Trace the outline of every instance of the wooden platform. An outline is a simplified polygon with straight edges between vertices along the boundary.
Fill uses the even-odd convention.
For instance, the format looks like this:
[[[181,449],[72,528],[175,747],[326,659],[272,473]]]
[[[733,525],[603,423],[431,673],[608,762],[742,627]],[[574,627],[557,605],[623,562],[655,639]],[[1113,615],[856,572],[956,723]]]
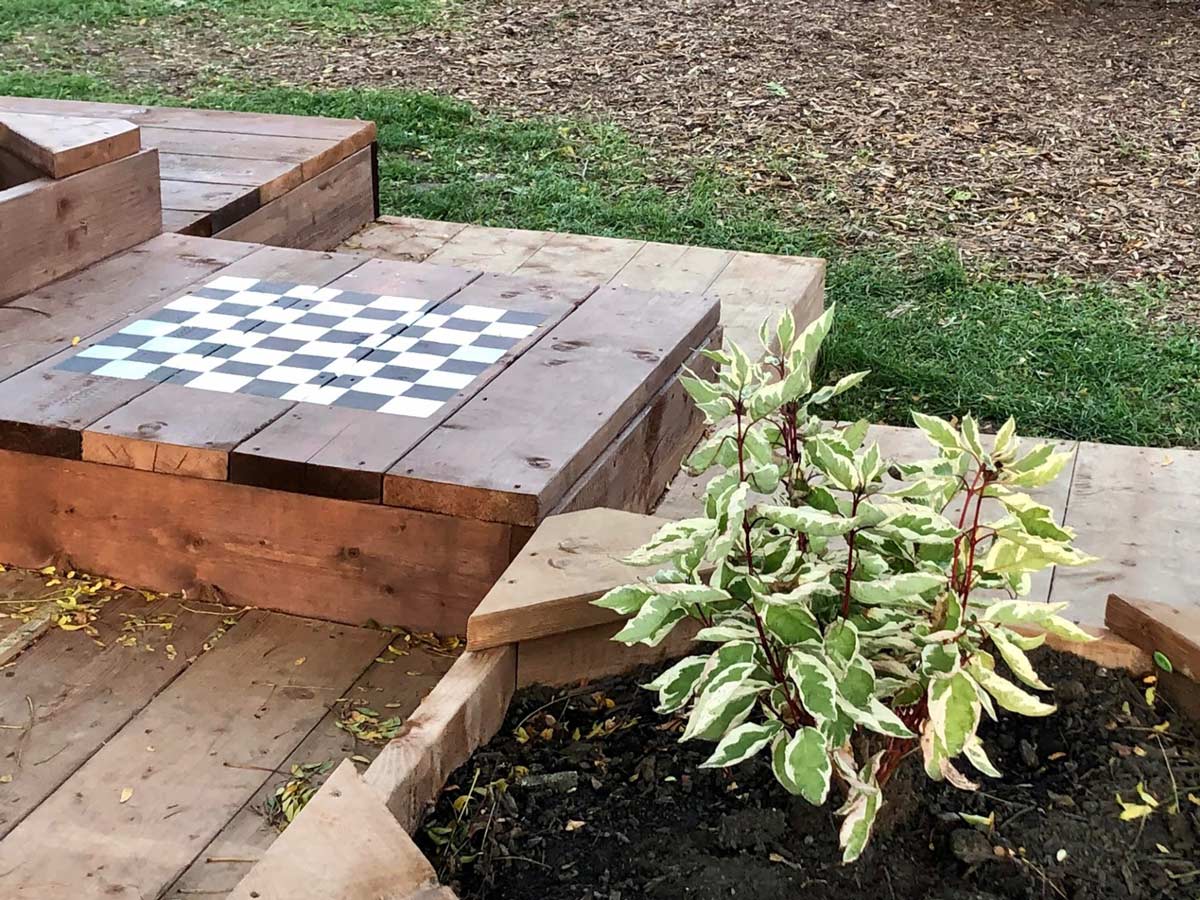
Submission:
[[[0,706],[0,894],[14,900],[59,900],[108,896],[185,898],[226,896],[279,835],[262,812],[270,794],[289,779],[291,765],[330,763],[330,770],[351,756],[361,768],[381,750],[383,741],[360,740],[339,721],[367,734],[378,720],[407,717],[454,661],[440,646],[388,632],[304,620],[262,611],[241,611],[167,596],[148,603],[138,592],[118,590],[94,623],[95,635],[55,628],[5,667]],[[0,572],[0,597],[35,596],[24,573]],[[354,725],[355,708],[375,714]]]
[[[32,567],[68,553],[76,565],[163,590],[210,584],[231,600],[351,622],[373,619],[456,632],[534,526],[551,512],[586,499],[644,508],[665,485],[702,426],[696,411],[680,401],[674,379],[684,363],[700,364],[695,349],[715,342],[719,307],[712,297],[643,291],[547,277],[498,276],[464,269],[165,235],[0,307],[0,467],[11,489],[0,500],[0,558]],[[264,600],[260,585],[269,572],[276,590]]]
[[[103,120],[122,120],[140,127],[143,149],[157,149],[161,171],[162,226],[166,231],[311,249],[330,249],[377,215],[374,168],[375,124],[363,121],[0,96],[0,113],[90,117]]]

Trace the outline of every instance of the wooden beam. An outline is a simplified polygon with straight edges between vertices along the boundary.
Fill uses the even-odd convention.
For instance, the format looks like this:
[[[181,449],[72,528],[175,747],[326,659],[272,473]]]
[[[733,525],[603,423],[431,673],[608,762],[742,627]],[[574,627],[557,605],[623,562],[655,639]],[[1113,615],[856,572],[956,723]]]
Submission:
[[[138,126],[120,120],[6,112],[0,109],[0,145],[51,178],[60,179],[137,153],[142,148]]]
[[[417,827],[427,805],[435,800],[450,773],[497,732],[504,720],[515,686],[517,652],[512,645],[475,652],[470,650],[461,656],[407,721],[403,732],[389,743],[367,769],[364,779],[375,795],[386,804],[402,827],[411,833]]]
[[[148,239],[162,231],[157,151],[149,150],[58,180],[42,179],[0,192],[0,302],[24,294]]]
[[[435,870],[402,827],[355,770],[353,762],[344,760],[236,888],[227,896],[229,900],[407,900],[438,889]]]
[[[1107,626],[1114,632],[1150,653],[1159,652],[1166,656],[1175,671],[1194,681],[1200,680],[1200,610],[1194,606],[1178,607],[1155,601],[1127,598],[1110,593],[1107,603],[1105,619]]]

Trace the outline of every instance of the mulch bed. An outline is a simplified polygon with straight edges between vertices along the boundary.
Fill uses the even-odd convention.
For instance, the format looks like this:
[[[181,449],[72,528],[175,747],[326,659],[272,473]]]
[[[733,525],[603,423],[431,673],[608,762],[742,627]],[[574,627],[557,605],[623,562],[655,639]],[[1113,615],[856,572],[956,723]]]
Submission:
[[[907,246],[924,239],[951,239],[976,259],[1007,259],[1026,277],[1058,273],[1123,280],[1169,276],[1196,280],[1200,257],[1200,22],[1193,0],[920,0],[902,4],[864,0],[629,0],[526,0],[450,7],[445,23],[406,33],[376,19],[369,30],[336,40],[297,32],[249,50],[211,30],[201,16],[170,18],[92,35],[54,53],[0,46],[0,60],[54,65],[62,54],[120,55],[120,79],[184,91],[220,75],[324,88],[404,87],[447,92],[487,109],[523,114],[582,115],[617,121],[671,167],[718,162],[750,190],[768,193],[800,221],[818,221],[850,241],[894,238]],[[1200,321],[1200,285],[1183,284],[1172,314]]]
[[[894,778],[879,830],[858,864],[840,865],[834,816],[788,796],[773,780],[765,756],[727,770],[698,770],[711,745],[676,743],[679,722],[653,713],[652,694],[635,686],[649,671],[564,693],[536,687],[517,694],[501,733],[453,776],[426,825],[436,830],[457,822],[449,852],[422,836],[423,848],[465,900],[548,897],[558,900],[613,900],[747,897],[756,900],[819,900],[863,896],[902,900],[997,900],[1001,898],[1062,898],[1066,900],[1194,898],[1200,888],[1200,802],[1186,797],[1200,792],[1200,740],[1158,699],[1148,707],[1143,682],[1066,655],[1042,652],[1034,660],[1045,681],[1054,685],[1059,712],[1043,720],[1004,715],[981,732],[990,755],[1005,775],[972,794],[925,782],[918,768]],[[1139,781],[1161,804],[1159,810],[1140,820],[1120,821],[1116,795],[1136,803]],[[958,814],[995,815],[992,831],[968,825]],[[476,798],[463,811],[452,804],[474,784]],[[1178,789],[1180,813],[1165,813]],[[504,778],[508,790],[483,787]]]

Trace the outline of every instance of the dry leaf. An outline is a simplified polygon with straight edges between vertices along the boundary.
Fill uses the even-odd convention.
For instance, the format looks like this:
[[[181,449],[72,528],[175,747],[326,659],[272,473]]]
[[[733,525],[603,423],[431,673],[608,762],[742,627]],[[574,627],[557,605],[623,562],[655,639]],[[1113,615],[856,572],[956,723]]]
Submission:
[[[584,828],[585,822],[581,820],[568,820],[565,827],[565,831],[572,832]]]
[[[7,784],[13,781],[13,774],[5,774],[0,776],[0,784]]]
[[[119,801],[122,804],[126,803],[133,795],[134,792],[132,788],[127,787],[122,789]]]
[[[294,663],[295,666],[299,666],[305,663],[306,657],[303,656],[296,659]]]

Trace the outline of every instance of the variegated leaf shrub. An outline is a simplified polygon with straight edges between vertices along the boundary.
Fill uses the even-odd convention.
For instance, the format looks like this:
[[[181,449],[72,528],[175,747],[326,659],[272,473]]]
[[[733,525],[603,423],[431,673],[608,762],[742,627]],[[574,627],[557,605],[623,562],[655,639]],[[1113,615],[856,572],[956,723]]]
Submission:
[[[613,589],[595,603],[629,618],[614,640],[656,646],[684,620],[699,620],[698,642],[713,649],[683,658],[646,687],[658,692],[660,712],[687,716],[682,739],[716,742],[704,767],[728,767],[765,752],[782,787],[816,805],[825,804],[833,786],[839,800],[844,861],[856,860],[867,844],[889,780],[904,757],[919,750],[928,776],[968,790],[978,787],[961,769],[960,757],[985,776],[999,777],[976,733],[983,714],[995,718],[997,706],[1027,716],[1048,716],[1055,708],[1035,693],[1048,690],[1025,655],[1050,633],[1069,640],[1090,640],[1090,635],[1059,615],[1065,605],[1019,600],[1030,591],[1032,574],[1052,565],[1078,566],[1091,559],[1072,547],[1073,533],[1027,492],[1056,478],[1070,457],[1045,443],[1022,452],[1011,418],[987,446],[969,415],[957,427],[939,417],[914,415],[937,455],[911,463],[887,461],[862,421],[842,428],[823,424],[815,410],[865,377],[861,372],[814,391],[813,363],[832,322],[833,309],[798,334],[792,316],[784,315],[774,333],[761,329],[765,355],[757,364],[738,346],[707,353],[720,367],[715,382],[686,377],[685,386],[716,431],[686,462],[694,474],[717,467],[704,493],[704,515],[668,524],[626,560],[633,565],[662,567],[643,581]],[[995,671],[1000,658],[1016,681]]]

